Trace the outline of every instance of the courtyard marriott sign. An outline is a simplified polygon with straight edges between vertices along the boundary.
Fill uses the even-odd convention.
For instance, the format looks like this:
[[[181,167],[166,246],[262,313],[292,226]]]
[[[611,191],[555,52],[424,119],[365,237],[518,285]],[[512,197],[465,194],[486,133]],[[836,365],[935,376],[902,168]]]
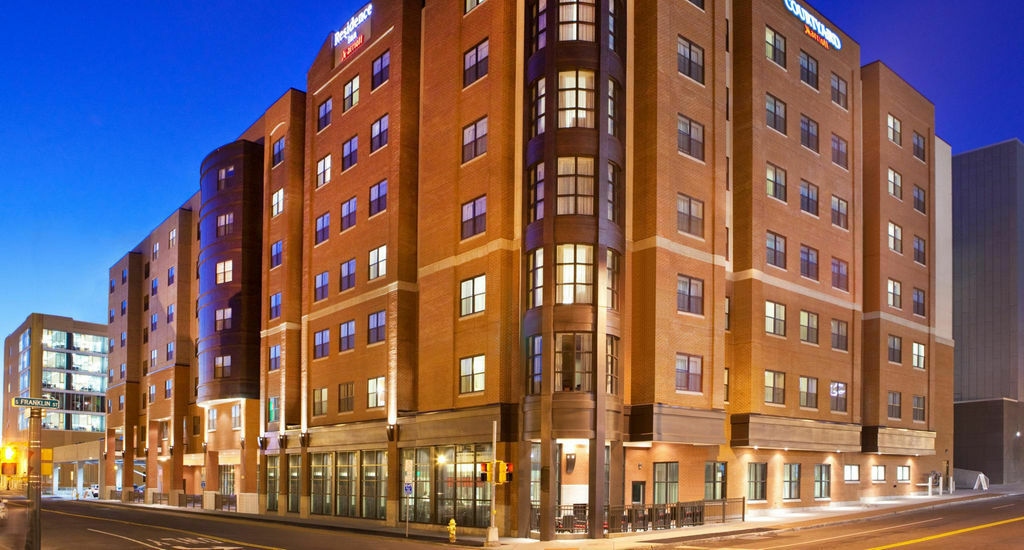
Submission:
[[[784,4],[788,10],[805,24],[805,33],[828,50],[832,46],[837,50],[842,50],[842,42],[839,36],[825,25],[812,14],[794,0],[784,0]]]

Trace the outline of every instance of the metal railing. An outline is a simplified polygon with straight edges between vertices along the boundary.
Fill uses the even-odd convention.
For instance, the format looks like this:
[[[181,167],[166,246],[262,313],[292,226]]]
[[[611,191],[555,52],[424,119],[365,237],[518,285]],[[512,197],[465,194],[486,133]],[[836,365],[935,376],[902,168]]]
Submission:
[[[111,500],[120,501],[122,498],[122,491],[120,490],[111,490],[110,493],[110,498]]]
[[[226,495],[216,494],[214,506],[216,510],[231,511],[237,511],[237,495]]]
[[[152,500],[152,504],[157,504],[168,505],[169,497],[168,493],[153,493]]]
[[[181,505],[182,506],[190,508],[203,508],[203,495],[199,494],[182,494]]]
[[[611,533],[617,533],[678,528],[731,521],[745,521],[746,497],[719,500],[682,502],[671,504],[631,505],[604,507],[605,514],[604,531]],[[580,534],[589,532],[588,504],[560,505],[555,510],[555,532],[561,534]],[[541,522],[540,507],[535,505],[530,508],[530,529],[539,531]]]
[[[745,521],[746,497],[736,498],[708,501],[704,501],[705,509],[704,513],[705,523],[724,523],[728,521]]]
[[[571,505],[564,505],[556,507],[555,526],[556,533],[585,533],[589,532],[588,514],[588,504],[575,504]]]
[[[133,490],[129,492],[128,499],[128,503],[144,503],[145,495],[144,491]]]

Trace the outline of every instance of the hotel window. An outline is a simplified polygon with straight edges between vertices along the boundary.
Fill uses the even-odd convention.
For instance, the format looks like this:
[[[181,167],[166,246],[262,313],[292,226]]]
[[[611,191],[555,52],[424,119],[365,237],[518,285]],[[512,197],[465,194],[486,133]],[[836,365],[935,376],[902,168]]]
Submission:
[[[913,131],[913,156],[922,161],[926,161],[926,152],[925,137]]]
[[[314,359],[321,358],[328,356],[330,352],[330,333],[329,329],[325,329],[314,333]]]
[[[118,404],[118,409],[119,411],[124,409],[124,402],[125,396],[123,395],[119,395]]]
[[[800,500],[800,464],[794,463],[785,463],[783,470],[783,499],[788,500]]]
[[[368,280],[373,280],[386,275],[387,259],[387,245],[383,245],[375,249],[374,249],[369,252],[369,261]]]
[[[800,313],[800,337],[801,341],[809,343],[817,344],[819,340],[818,337],[818,314],[811,312],[802,310]]]
[[[127,306],[127,302],[126,300],[122,300],[120,306],[120,315],[123,316],[126,314]]]
[[[801,276],[817,281],[819,276],[818,263],[818,252],[816,249],[802,245],[800,251],[800,260]]]
[[[543,305],[543,271],[544,259],[543,248],[538,248],[529,253],[528,260],[528,307],[533,308]]]
[[[174,352],[175,342],[170,342],[166,344],[165,357],[167,361],[172,361],[174,358]]]
[[[547,8],[548,0],[533,0],[530,5],[530,53],[535,53],[546,46],[547,12]]]
[[[354,411],[354,382],[347,382],[338,384],[338,412],[340,413]]]
[[[848,283],[848,262],[836,258],[832,258],[832,287],[844,291],[848,291],[849,288]]]
[[[171,304],[167,306],[166,321],[169,324],[174,321],[175,305]]]
[[[888,361],[892,363],[902,363],[902,338],[894,335],[888,335]]]
[[[344,231],[356,224],[357,202],[357,197],[353,197],[342,203],[341,208],[341,226],[340,230]]]
[[[312,416],[321,416],[326,415],[327,392],[327,388],[318,388],[313,390]]]
[[[325,272],[315,275],[315,289],[314,300],[319,301],[327,298],[328,294],[329,276],[329,272]]]
[[[595,41],[595,0],[558,0],[559,6],[559,41]]]
[[[542,377],[542,364],[543,342],[542,336],[531,336],[528,341],[527,354],[527,365],[526,372],[527,374],[526,387],[528,395],[537,395],[541,393]]]
[[[109,323],[113,323],[114,322],[115,314],[113,309],[110,309],[108,319]]]
[[[688,0],[691,4],[703,10],[704,8],[704,0]]]
[[[897,482],[909,482],[910,478],[910,466],[904,465],[897,465],[896,468],[896,478]]]
[[[172,393],[173,385],[173,380],[165,380],[164,387],[164,394],[165,398],[170,398]],[[166,423],[162,423],[162,435],[161,439],[167,439]]]
[[[486,275],[480,275],[469,279],[463,280],[460,285],[460,315],[465,316],[481,312],[485,310],[486,284]]]
[[[328,98],[318,106],[318,118],[317,131],[319,132],[331,124],[332,106],[332,98]]]
[[[232,282],[233,278],[233,259],[216,263],[216,284],[222,284]]]
[[[484,391],[485,387],[485,355],[472,356],[460,359],[460,379],[459,381],[460,393],[464,394]]]
[[[389,80],[390,72],[390,50],[384,52],[381,56],[373,60],[372,67],[371,89],[375,89],[385,82]]]
[[[844,109],[848,109],[848,86],[846,80],[845,80],[834,73],[831,76],[831,98],[833,102]]]
[[[900,282],[892,279],[888,279],[887,284],[887,302],[890,308],[902,309],[902,286]]]
[[[465,163],[487,152],[487,135],[488,127],[487,118],[486,116],[463,128],[462,162]]]
[[[231,373],[231,355],[219,356],[215,357],[215,367],[214,378],[223,378],[230,377]]]
[[[121,274],[121,280],[122,284],[128,283],[127,282],[128,276],[127,269],[122,269]]]
[[[174,284],[175,280],[176,268],[173,266],[168,268],[167,277],[167,286]]]
[[[925,290],[914,288],[912,293],[913,313],[920,316],[925,316],[926,312],[925,295]]]
[[[555,370],[555,378],[554,382],[556,391],[579,391],[588,392],[592,391],[593,360],[593,333],[556,333],[554,366]]]
[[[787,174],[785,170],[770,163],[766,163],[766,189],[767,195],[783,202],[787,202]]]
[[[120,347],[125,347],[126,343],[126,332],[121,332],[120,339]]]
[[[885,465],[871,465],[871,474],[872,482],[884,482],[886,477],[886,469]]]
[[[923,214],[927,212],[926,195],[925,190],[915,185],[913,189],[913,197],[914,209]]]
[[[704,220],[703,216],[704,202],[680,193],[677,195],[677,227],[678,231],[701,238],[704,236]]]
[[[278,345],[270,346],[269,349],[269,358],[268,371],[274,371],[280,369],[281,359],[281,347],[279,343]]]
[[[915,342],[912,345],[912,367],[920,369],[926,369],[926,345]]]
[[[556,247],[556,303],[561,304],[592,304],[593,288],[593,249],[592,245],[576,244],[561,244]]]
[[[704,83],[704,49],[683,37],[679,35],[677,49],[677,60],[678,72],[702,84]]]
[[[386,114],[371,124],[371,153],[376,151],[388,143],[389,115]]]
[[[283,189],[279,189],[273,193],[272,198],[272,207],[271,209],[272,217],[282,213],[283,211],[283,204],[284,200]]]
[[[149,387],[148,400],[149,403],[154,403],[156,399],[156,386],[154,385],[150,385]]]
[[[215,330],[217,331],[228,330],[232,328],[232,308],[224,308],[215,310]]]
[[[762,501],[766,500],[767,474],[767,463],[748,463],[748,485],[747,498],[751,501]]]
[[[469,12],[476,7],[484,2],[486,0],[465,0],[465,13]]]
[[[589,157],[558,157],[558,178],[556,203],[558,215],[592,215],[594,211],[594,159]]]
[[[833,195],[831,201],[831,216],[833,225],[844,229],[848,229],[848,203],[843,199],[841,199]]]
[[[890,195],[898,199],[902,200],[902,175],[891,168],[888,168],[888,191]]]
[[[466,239],[475,235],[482,233],[486,230],[486,196],[482,196],[461,205],[461,238]]]
[[[153,367],[154,371],[157,366],[157,351],[156,349],[152,349],[151,351],[150,349],[150,365]]]
[[[359,76],[357,75],[344,84],[343,112],[348,110],[358,104],[359,100]]]
[[[704,294],[703,293],[704,281],[699,279],[683,275],[679,275],[677,281],[677,311],[703,315]]]
[[[786,126],[786,104],[771,94],[766,94],[766,123],[768,127],[772,128],[785,135],[787,131]]]
[[[386,403],[386,390],[385,377],[382,376],[368,379],[367,384],[367,408],[371,408],[384,407]]]
[[[608,247],[606,261],[607,278],[606,299],[606,307],[613,310],[619,310],[619,281],[621,269],[621,256],[614,250]]]
[[[342,171],[344,171],[355,165],[358,161],[358,136],[354,136],[343,143]]]
[[[156,331],[157,329],[158,319],[158,315],[155,313],[151,315],[150,324],[150,330],[152,331]]]
[[[832,382],[830,385],[830,410],[834,412],[847,412],[847,385],[843,382]]]
[[[785,404],[785,373],[781,373],[776,371],[765,371],[765,403],[780,405]]]
[[[529,170],[529,183],[528,191],[529,195],[528,204],[529,209],[528,214],[530,223],[544,218],[544,163],[539,163]]]
[[[902,227],[890,221],[888,224],[888,247],[894,252],[902,254],[903,250],[902,239]]]
[[[270,268],[272,269],[282,264],[282,253],[283,245],[281,240],[275,242],[271,245],[270,262]]]
[[[900,119],[896,118],[891,114],[887,114],[887,125],[888,139],[892,142],[898,145],[902,146],[902,136],[901,123]]]
[[[543,133],[546,128],[546,79],[542,77],[536,80],[531,87],[530,109],[530,119],[532,123],[530,127],[530,137],[534,137]]]
[[[341,275],[339,283],[339,291],[344,291],[354,287],[355,285],[356,260],[353,258],[341,263]]]
[[[327,212],[316,218],[315,244],[319,244],[327,240],[328,240],[330,232],[330,214]]]
[[[731,327],[730,323],[731,319],[731,297],[727,296],[725,298],[725,313],[724,311],[725,319],[725,330],[729,331]]]
[[[317,162],[317,187],[320,187],[330,182],[331,178],[331,155],[327,155]]]
[[[386,337],[386,311],[380,311],[369,314],[368,319],[367,342],[368,344],[372,344],[384,341]]]
[[[814,467],[814,497],[817,499],[826,499],[830,498],[831,473],[831,464],[816,464]]]
[[[621,105],[623,97],[622,91],[617,82],[613,79],[609,78],[608,83],[608,111],[607,115],[608,131],[608,135],[622,137],[622,131],[621,124],[622,118]]]
[[[618,395],[619,381],[619,338],[610,334],[606,336],[606,393],[613,395]]]
[[[724,370],[723,382],[724,388],[724,401],[728,403],[729,401],[729,370],[730,370],[727,366]]]
[[[274,142],[272,148],[273,151],[272,156],[272,165],[275,166],[279,165],[284,160],[285,148],[285,138],[283,137]]]
[[[765,300],[765,329],[766,333],[781,336],[786,336],[786,306],[783,304]]]
[[[114,279],[110,279],[109,290],[110,293],[113,293],[115,289],[115,283]]]
[[[832,136],[832,162],[835,164],[844,168],[848,168],[848,148],[846,140],[834,134]]]
[[[778,267],[782,269],[786,269],[786,239],[785,237],[770,231],[766,232],[766,264]]]
[[[818,123],[805,115],[801,115],[801,144],[805,147],[817,153],[819,150],[818,127]]]
[[[800,206],[801,210],[816,216],[818,215],[818,188],[817,186],[806,181],[801,180],[800,189]]]
[[[228,178],[234,175],[234,166],[230,166],[225,168],[221,168],[218,170],[217,189],[222,190],[226,188],[228,182]],[[156,244],[154,250],[154,259],[156,259],[155,255],[158,249]]]
[[[926,420],[925,405],[925,396],[913,396],[912,411],[914,421],[923,422]]]
[[[606,215],[608,220],[616,224],[621,226],[622,216],[622,200],[621,171],[616,164],[609,162],[607,165],[607,178]]]
[[[848,350],[848,323],[845,321],[834,319],[831,322],[831,345],[832,349],[845,351]]]
[[[782,67],[786,68],[786,40],[784,36],[780,34],[770,27],[766,27],[766,57]]]
[[[799,379],[799,403],[801,407],[817,409],[818,404],[817,400],[818,396],[817,388],[818,378],[806,377],[801,376]]]
[[[805,52],[801,50],[800,55],[800,80],[817,90],[818,88],[818,63],[816,59]]]
[[[158,278],[154,278],[151,282],[151,295],[155,296],[157,294],[159,286],[159,280]]]
[[[281,316],[281,292],[270,295],[269,303],[270,301],[269,318],[271,319],[275,319]]]
[[[595,98],[596,83],[593,71],[571,70],[559,72],[558,81],[558,119],[560,128],[594,128],[596,103]]]
[[[901,419],[901,392],[897,392],[889,391],[888,394],[887,416],[891,419]]]
[[[355,327],[353,319],[339,324],[339,352],[342,352],[354,349]]]
[[[677,148],[679,152],[696,159],[702,161],[704,160],[704,126],[680,114],[678,115]]]
[[[654,504],[658,505],[673,504],[678,502],[678,485],[679,481],[678,470],[678,462],[656,462],[654,465],[653,484],[654,496]]]
[[[176,245],[177,241],[177,229],[171,229],[168,234],[168,248],[172,248]]]
[[[467,51],[464,55],[463,86],[466,87],[487,75],[489,62],[489,40],[487,38]]]
[[[675,387],[677,391],[702,392],[702,357],[688,354],[676,353],[676,378]]]
[[[844,481],[849,482],[860,482],[860,466],[853,464],[845,464],[844,467]]]
[[[726,462],[712,462],[710,461],[705,463],[705,500],[720,500],[726,497]]]

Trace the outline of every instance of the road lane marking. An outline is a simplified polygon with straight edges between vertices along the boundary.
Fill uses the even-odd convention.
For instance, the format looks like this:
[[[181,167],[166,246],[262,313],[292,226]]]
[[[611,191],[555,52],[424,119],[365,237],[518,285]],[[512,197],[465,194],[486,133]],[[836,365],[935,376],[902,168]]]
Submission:
[[[882,550],[915,544],[928,541],[951,536],[982,529],[998,526],[1020,521],[1024,521],[1024,516],[1014,518],[966,528],[915,539],[882,546],[876,547],[869,550]]]
[[[893,529],[926,523],[937,521],[945,518],[933,518],[927,520],[881,528],[865,531],[860,531],[853,533],[808,541],[804,541],[782,545],[767,547],[761,550],[767,550],[772,549],[806,545],[821,542],[844,538]]]
[[[44,509],[41,511],[69,516],[110,522],[123,524],[171,531],[209,538],[223,542],[264,550],[286,550],[282,548],[267,546],[251,543],[238,541],[213,535],[158,525],[107,518],[77,514],[49,509]]]
[[[102,531],[95,529],[89,528],[86,530],[98,533],[119,538],[133,542],[152,549],[161,550],[159,547],[150,545],[144,542],[117,534]]]
[[[991,509],[996,510],[1013,506],[1015,505],[1015,503],[1012,503],[1010,504],[1003,505],[1001,506],[994,507]]]

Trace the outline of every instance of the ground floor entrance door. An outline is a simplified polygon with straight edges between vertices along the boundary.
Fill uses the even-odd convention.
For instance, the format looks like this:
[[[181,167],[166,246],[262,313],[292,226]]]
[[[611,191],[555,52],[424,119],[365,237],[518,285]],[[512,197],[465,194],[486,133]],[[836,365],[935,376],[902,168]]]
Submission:
[[[636,505],[645,505],[645,481],[632,481],[631,504]]]

